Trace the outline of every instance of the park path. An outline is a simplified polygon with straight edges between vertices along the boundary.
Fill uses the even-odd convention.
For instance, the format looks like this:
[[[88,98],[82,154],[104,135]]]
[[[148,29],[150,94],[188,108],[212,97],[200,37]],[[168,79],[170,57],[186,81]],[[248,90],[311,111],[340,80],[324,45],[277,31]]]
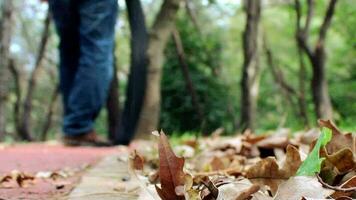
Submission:
[[[76,172],[74,175],[70,176],[62,181],[63,187],[58,188],[53,182],[47,179],[35,179],[32,184],[28,185],[25,187],[0,187],[0,200],[23,199],[29,200],[34,199],[38,200],[45,199],[62,199],[67,196],[80,181],[81,177],[85,173],[87,166],[93,166],[104,157],[115,154],[118,155],[122,150],[116,147],[104,148],[82,147],[65,147],[59,144],[49,145],[51,144],[42,144],[23,144],[8,146],[0,145],[0,177],[9,174],[14,170],[34,175],[39,172],[55,172],[63,170],[71,171],[72,170]]]

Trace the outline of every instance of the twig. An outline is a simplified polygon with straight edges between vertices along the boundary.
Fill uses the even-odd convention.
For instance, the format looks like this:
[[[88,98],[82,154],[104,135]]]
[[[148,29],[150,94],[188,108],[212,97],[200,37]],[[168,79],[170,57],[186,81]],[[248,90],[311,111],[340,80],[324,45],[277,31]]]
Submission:
[[[324,182],[321,177],[317,174],[316,175],[316,176],[319,182],[325,187],[329,189],[336,190],[334,191],[349,192],[354,192],[356,191],[356,187],[343,188],[339,186],[332,186]]]

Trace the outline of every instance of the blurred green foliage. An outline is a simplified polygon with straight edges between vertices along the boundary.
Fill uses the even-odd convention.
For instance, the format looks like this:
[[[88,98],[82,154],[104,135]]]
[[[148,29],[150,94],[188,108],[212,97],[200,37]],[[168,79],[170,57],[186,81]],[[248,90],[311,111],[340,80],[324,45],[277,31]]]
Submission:
[[[161,110],[161,128],[168,132],[176,132],[197,131],[210,132],[224,124],[222,123],[231,121],[231,114],[228,109],[233,106],[229,101],[229,95],[226,91],[226,85],[224,84],[220,75],[222,47],[219,31],[203,36],[190,21],[187,15],[181,12],[177,21],[177,25],[181,36],[184,49],[186,55],[186,59],[193,84],[198,96],[198,100],[204,115],[203,122],[199,120],[197,109],[193,106],[190,94],[186,87],[186,82],[183,75],[181,65],[179,62],[174,42],[171,39],[165,52],[166,60],[163,70],[163,74],[161,88],[162,99]],[[230,124],[230,130],[233,130]]]

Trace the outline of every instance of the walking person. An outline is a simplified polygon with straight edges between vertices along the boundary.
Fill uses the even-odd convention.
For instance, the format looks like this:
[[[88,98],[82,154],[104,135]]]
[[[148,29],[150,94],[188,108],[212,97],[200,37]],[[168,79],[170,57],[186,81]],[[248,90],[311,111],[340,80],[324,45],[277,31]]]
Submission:
[[[94,122],[106,100],[108,94],[109,86],[113,76],[113,54],[115,25],[117,17],[118,7],[117,0],[48,0],[49,6],[52,13],[58,35],[60,40],[59,47],[59,64],[60,86],[62,97],[64,111],[63,126],[63,142],[67,145],[77,145],[106,146],[110,144],[100,139],[94,129]]]

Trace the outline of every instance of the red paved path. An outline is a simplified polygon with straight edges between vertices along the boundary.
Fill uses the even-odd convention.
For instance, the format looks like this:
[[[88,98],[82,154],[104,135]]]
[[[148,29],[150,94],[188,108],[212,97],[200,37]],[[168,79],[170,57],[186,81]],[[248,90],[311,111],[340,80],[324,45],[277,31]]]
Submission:
[[[66,147],[59,145],[31,144],[27,144],[25,145],[18,145],[10,147],[0,148],[0,176],[7,174],[13,170],[34,174],[40,171],[55,171],[67,168],[77,168],[87,164],[93,164],[99,159],[104,156],[118,152],[117,148],[102,148],[80,147]],[[65,193],[72,189],[73,185],[69,185],[60,190],[56,189],[54,184],[47,180],[43,180],[39,179],[34,182],[35,184],[25,188],[0,188],[0,199],[51,199],[51,197]],[[76,182],[79,177],[72,177],[64,181]]]

